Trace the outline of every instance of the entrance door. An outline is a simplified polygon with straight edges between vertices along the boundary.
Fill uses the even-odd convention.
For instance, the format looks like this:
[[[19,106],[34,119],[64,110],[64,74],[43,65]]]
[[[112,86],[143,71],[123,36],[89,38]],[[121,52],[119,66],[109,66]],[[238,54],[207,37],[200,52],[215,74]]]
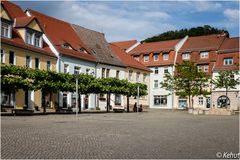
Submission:
[[[187,100],[185,99],[179,99],[179,107],[180,109],[184,109],[187,108]]]
[[[210,97],[207,97],[206,100],[206,108],[210,108]]]
[[[89,96],[87,95],[85,95],[84,100],[84,109],[88,109],[89,100]]]
[[[67,98],[68,98],[67,93],[63,93],[63,108],[67,108],[67,101],[68,103]]]

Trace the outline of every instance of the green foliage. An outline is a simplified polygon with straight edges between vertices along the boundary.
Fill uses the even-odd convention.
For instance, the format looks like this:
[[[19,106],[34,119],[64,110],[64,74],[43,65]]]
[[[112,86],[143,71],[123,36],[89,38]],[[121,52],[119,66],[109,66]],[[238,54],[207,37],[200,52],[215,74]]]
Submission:
[[[169,74],[165,74],[164,81],[160,83],[162,88],[164,88],[167,90],[171,91],[175,90],[177,95],[181,97],[188,97],[189,101],[190,107],[192,106],[191,100],[191,96],[192,98],[195,96],[201,95],[205,96],[211,93],[205,88],[208,86],[209,78],[205,73],[199,72],[197,68],[194,64],[194,63],[187,61],[185,61],[181,64],[177,64],[176,67],[176,73],[173,75]]]
[[[45,93],[55,93],[58,91],[64,91],[75,92],[76,83],[76,77],[78,80],[78,87],[79,93],[83,94],[92,93],[113,93],[126,95],[133,96],[137,96],[137,86],[139,86],[139,95],[147,95],[147,86],[143,84],[138,83],[134,84],[129,82],[126,80],[120,80],[116,78],[96,78],[91,75],[84,74],[74,75],[67,74],[63,73],[58,73],[53,71],[37,70],[32,69],[24,67],[17,66],[11,65],[1,65],[1,86],[3,90],[7,91],[11,91],[19,89],[30,90],[40,90]]]
[[[239,73],[236,71],[231,71],[227,70],[229,71],[220,71],[216,77],[216,78],[212,80],[212,82],[214,86],[214,88],[225,88],[226,94],[227,97],[227,92],[231,89],[236,89],[236,86],[240,83],[239,79],[234,79],[234,75],[236,75]]]
[[[203,26],[195,27],[188,29],[184,29],[173,31],[168,31],[163,33],[156,36],[151,37],[144,40],[141,42],[154,42],[167,40],[180,39],[186,36],[186,35],[191,36],[200,36],[205,35],[216,34],[227,33],[228,35],[228,31],[222,29],[218,29],[210,26],[209,25],[205,25]]]

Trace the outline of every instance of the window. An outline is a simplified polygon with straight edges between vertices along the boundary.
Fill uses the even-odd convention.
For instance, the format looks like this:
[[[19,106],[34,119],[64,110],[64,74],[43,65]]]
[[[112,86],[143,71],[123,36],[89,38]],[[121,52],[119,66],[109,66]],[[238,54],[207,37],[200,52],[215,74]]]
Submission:
[[[143,75],[143,82],[147,82],[146,81],[147,74],[145,72]]]
[[[200,52],[200,58],[208,58],[209,52],[203,51],[205,52]]]
[[[160,105],[164,106],[167,105],[167,96],[165,95],[154,95],[154,105],[159,105],[162,106]]]
[[[129,80],[132,80],[132,72],[134,72],[130,70],[129,73]]]
[[[168,68],[166,66],[164,69],[164,74],[169,73],[168,70]]]
[[[3,49],[1,49],[1,63],[5,63],[5,50]]]
[[[40,43],[41,37],[36,35],[35,34],[34,41],[34,45],[38,47],[41,47],[41,41]]]
[[[28,32],[26,34],[26,43],[31,44],[32,44],[32,40],[33,34],[32,34]]]
[[[232,65],[233,63],[233,58],[224,58],[224,65]]]
[[[107,69],[106,72],[106,77],[107,79],[110,75],[110,69]]]
[[[90,69],[88,67],[86,70],[86,74],[90,74]]]
[[[10,36],[11,26],[6,23],[2,22],[1,25],[1,36],[8,38],[12,38]]]
[[[200,73],[202,70],[202,66],[200,65],[198,65],[197,68]]]
[[[47,61],[47,70],[51,70],[51,61]]]
[[[31,57],[30,56],[26,56],[26,67],[31,68]]]
[[[136,77],[136,81],[139,82],[140,78],[140,74],[141,73],[137,72]]]
[[[182,55],[182,59],[185,60],[189,60],[190,58],[190,53],[183,53]]]
[[[72,49],[68,43],[65,43],[63,44],[62,45],[63,48]]]
[[[121,105],[121,95],[119,94],[115,94],[115,105]]]
[[[154,80],[154,88],[158,88],[158,80]]]
[[[105,78],[105,68],[102,68],[102,78]]]
[[[149,55],[144,55],[144,62],[148,62],[149,60]]]
[[[198,97],[198,103],[199,105],[203,105],[203,97]]]
[[[159,59],[159,54],[158,53],[154,53],[153,57],[154,55],[154,61],[158,61]]]
[[[12,51],[10,51],[9,54],[9,64],[11,64],[15,65],[16,61],[15,63],[15,53]]]
[[[163,56],[163,60],[168,60],[169,58],[169,54],[168,53],[164,53]]]
[[[120,71],[118,69],[116,72],[116,78],[119,79],[119,75]]]
[[[208,72],[208,65],[204,65],[204,69],[203,72]]]
[[[134,59],[138,61],[139,61],[139,56],[134,56]]]
[[[39,58],[35,58],[35,69],[40,69],[40,59]]]
[[[158,67],[155,67],[154,69],[154,73],[156,74],[160,73],[158,71]]]
[[[64,64],[64,73],[69,73],[69,65],[68,64]]]
[[[74,74],[76,75],[80,74],[80,67],[76,66],[74,68]]]

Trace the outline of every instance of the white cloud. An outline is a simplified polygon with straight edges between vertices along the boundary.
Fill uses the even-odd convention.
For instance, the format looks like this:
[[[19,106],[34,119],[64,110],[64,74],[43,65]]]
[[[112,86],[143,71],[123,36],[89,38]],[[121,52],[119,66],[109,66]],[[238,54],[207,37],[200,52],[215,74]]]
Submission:
[[[152,18],[158,18],[167,19],[171,17],[170,15],[165,12],[145,12],[144,15],[145,17]]]
[[[136,39],[141,40],[153,35],[158,34],[165,31],[171,30],[177,28],[175,26],[162,21],[162,20],[170,17],[171,16],[164,12],[151,12],[148,14],[145,13],[145,11],[141,12],[138,10],[132,10],[123,8],[119,8],[116,6],[111,6],[111,7],[107,4],[98,3],[76,2],[67,2],[61,3],[59,11],[54,16],[65,20],[69,22],[83,26],[97,31],[104,32],[106,36],[108,41],[115,41],[131,39]],[[158,23],[152,21],[149,17],[154,17],[159,18]]]
[[[225,11],[224,9],[224,14],[228,19],[229,21],[234,22],[239,21],[239,17],[240,11],[236,9],[226,9]]]

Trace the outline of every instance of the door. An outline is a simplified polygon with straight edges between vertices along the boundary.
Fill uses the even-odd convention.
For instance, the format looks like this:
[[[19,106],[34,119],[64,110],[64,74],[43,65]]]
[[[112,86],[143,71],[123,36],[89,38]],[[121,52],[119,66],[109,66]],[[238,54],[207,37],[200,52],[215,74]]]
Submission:
[[[206,100],[206,108],[210,108],[210,97],[207,97]]]
[[[179,99],[179,107],[180,109],[184,109],[187,108],[187,99]]]
[[[84,109],[88,109],[89,100],[89,96],[87,95],[85,95],[84,100]]]

